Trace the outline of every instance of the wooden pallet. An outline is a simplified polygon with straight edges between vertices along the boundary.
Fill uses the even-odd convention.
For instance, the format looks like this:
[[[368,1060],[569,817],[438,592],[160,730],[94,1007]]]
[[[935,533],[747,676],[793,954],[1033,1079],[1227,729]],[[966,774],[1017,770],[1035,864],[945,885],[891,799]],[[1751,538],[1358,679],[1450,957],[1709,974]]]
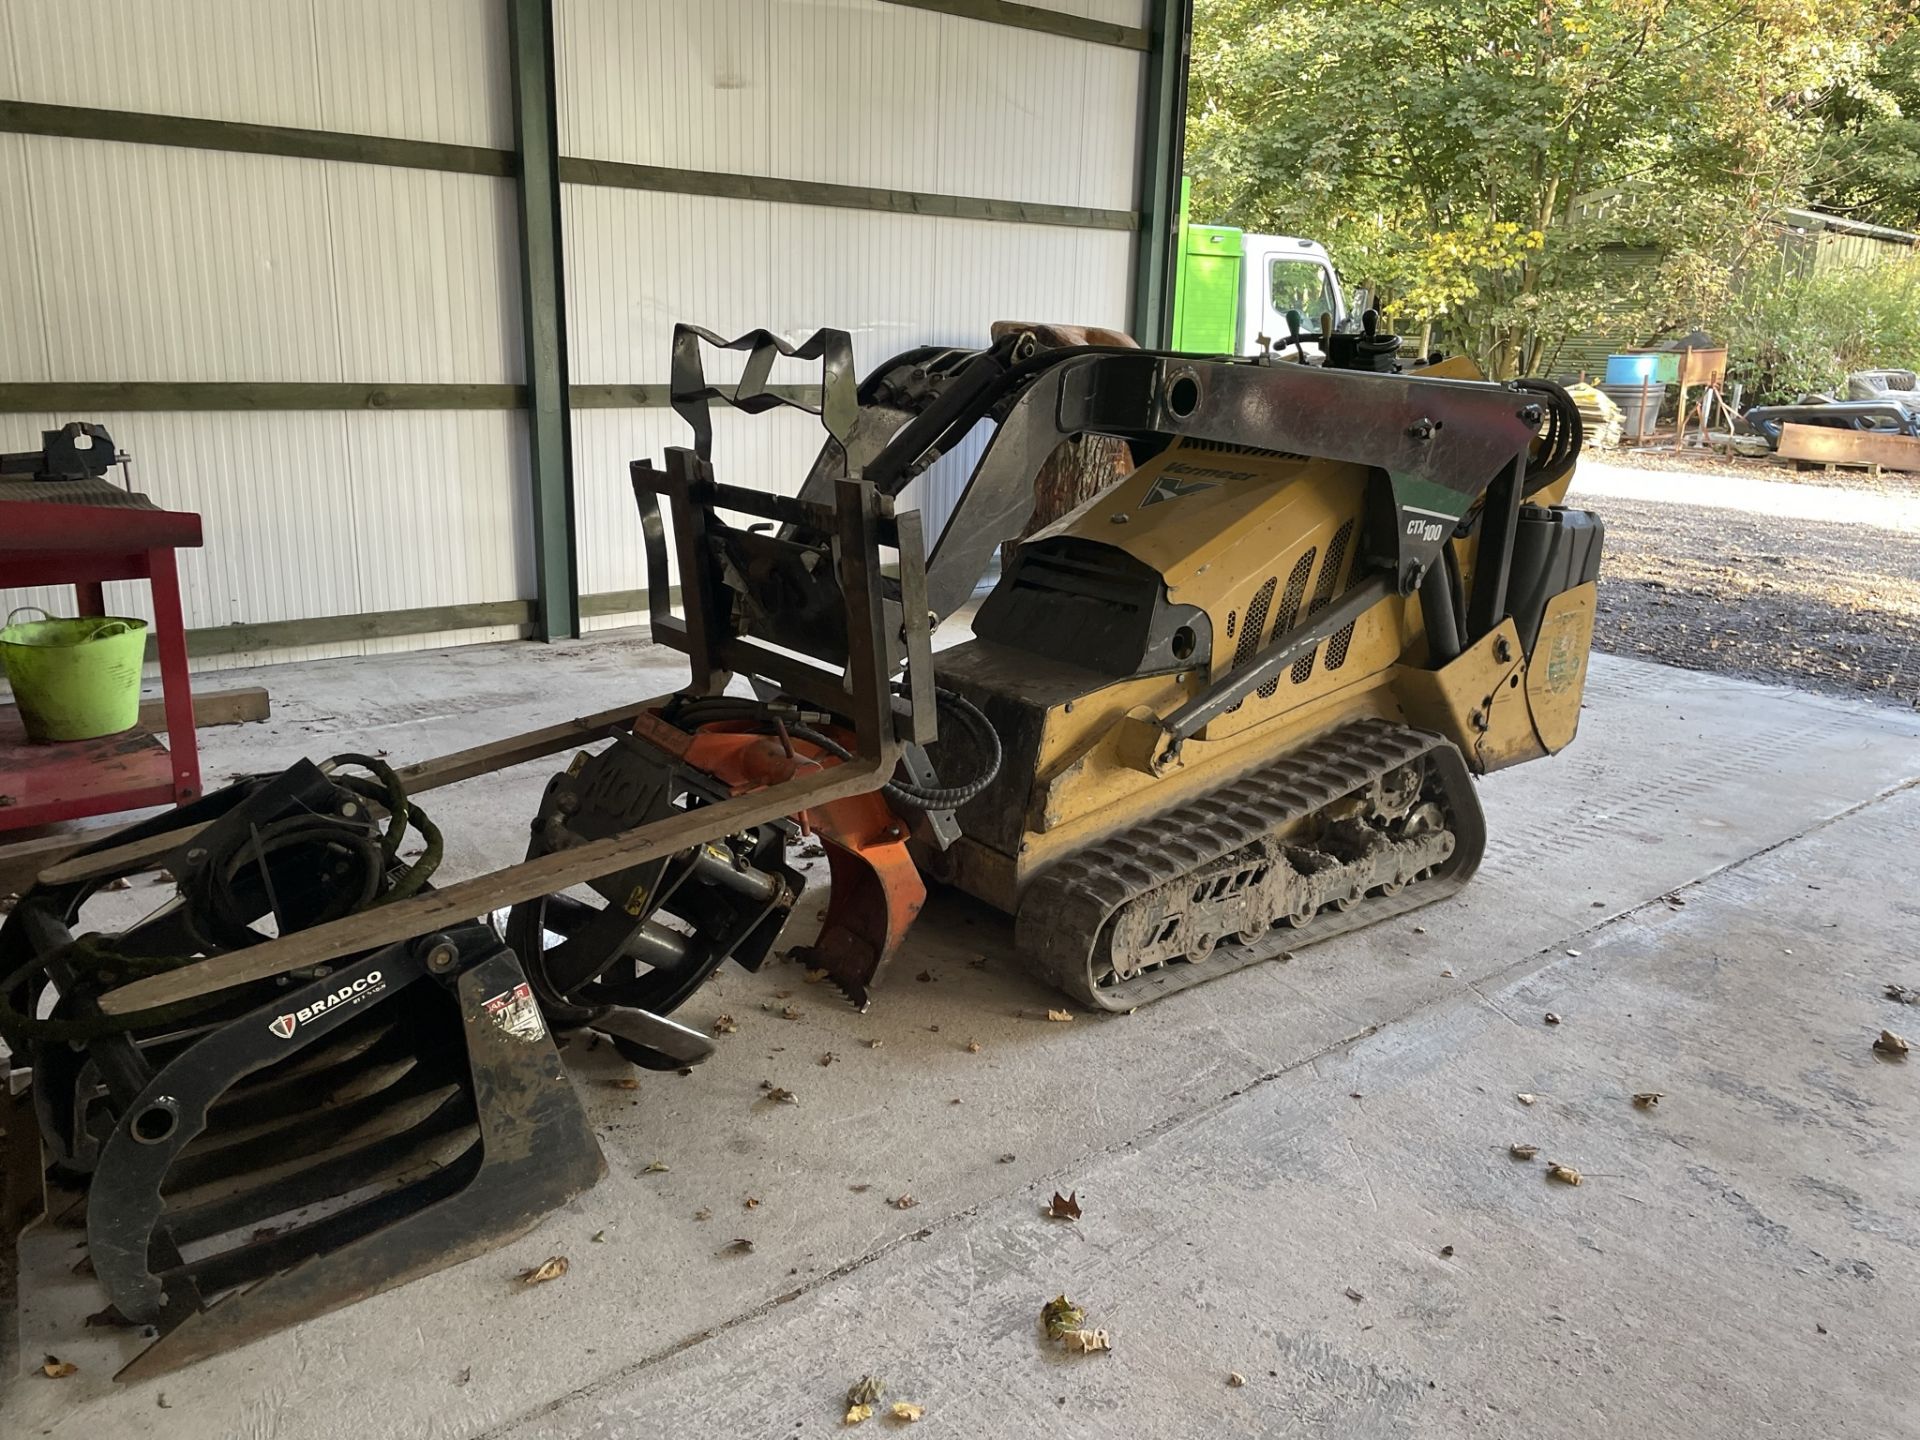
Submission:
[[[1783,426],[1778,453],[1782,458],[1834,467],[1866,468],[1877,473],[1881,468],[1920,473],[1920,438],[1876,432],[1846,430],[1823,426],[1790,423]]]

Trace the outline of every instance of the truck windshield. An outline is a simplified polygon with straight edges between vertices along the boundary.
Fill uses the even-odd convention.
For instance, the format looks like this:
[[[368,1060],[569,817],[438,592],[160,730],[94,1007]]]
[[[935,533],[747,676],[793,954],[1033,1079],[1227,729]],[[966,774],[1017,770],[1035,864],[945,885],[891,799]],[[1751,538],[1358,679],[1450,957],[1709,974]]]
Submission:
[[[1290,309],[1298,310],[1309,323],[1316,322],[1321,313],[1332,313],[1338,319],[1330,277],[1326,267],[1312,259],[1274,259],[1270,266],[1270,289],[1274,310],[1283,313]]]

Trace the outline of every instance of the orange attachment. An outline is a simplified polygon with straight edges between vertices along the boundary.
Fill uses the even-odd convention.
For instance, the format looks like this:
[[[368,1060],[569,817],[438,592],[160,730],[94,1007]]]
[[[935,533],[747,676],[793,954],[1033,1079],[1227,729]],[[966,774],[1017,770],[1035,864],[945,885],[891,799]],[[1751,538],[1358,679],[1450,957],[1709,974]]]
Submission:
[[[826,803],[792,817],[821,840],[829,863],[829,898],[818,937],[794,953],[811,968],[824,971],[858,1008],[866,1008],[871,990],[923,907],[927,889],[906,847],[908,827],[878,790]],[[725,784],[736,796],[786,781],[804,767],[838,765],[839,757],[810,741],[783,733],[771,735],[751,723],[721,721],[690,734],[648,713],[635,720],[635,734]],[[854,736],[827,730],[839,742],[851,748]]]

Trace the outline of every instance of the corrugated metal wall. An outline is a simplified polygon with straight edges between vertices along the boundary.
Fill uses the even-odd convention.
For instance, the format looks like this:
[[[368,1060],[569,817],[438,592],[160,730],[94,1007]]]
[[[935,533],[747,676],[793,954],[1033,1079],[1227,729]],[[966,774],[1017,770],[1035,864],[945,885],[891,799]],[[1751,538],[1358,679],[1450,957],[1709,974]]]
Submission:
[[[24,135],[0,135],[0,191],[9,217],[7,342],[0,345],[0,380],[517,382],[522,362],[510,180],[411,169]],[[208,545],[181,558],[188,629],[530,596],[524,423],[516,411],[0,414],[0,449],[37,449],[40,429],[75,418],[99,419],[135,457],[133,481],[159,504],[203,513]],[[503,8],[495,0],[6,0],[0,71],[6,98],[497,146],[511,141]],[[510,628],[303,648],[301,655],[352,653],[514,636]],[[110,607],[145,614],[145,585],[110,585]],[[221,665],[287,658],[290,651],[222,656]],[[71,607],[65,591],[4,601]]]
[[[557,10],[562,152],[603,160],[1125,210],[1132,202],[1142,56],[1137,52],[864,0],[562,0]],[[795,341],[822,325],[850,330],[860,373],[917,343],[984,344],[993,319],[1024,318],[1126,326],[1131,233],[567,186],[565,192],[568,323],[576,384],[665,382],[671,324],[684,319],[731,336],[761,325]],[[644,584],[626,463],[687,440],[668,411],[600,410],[575,412],[575,481],[583,591],[631,590]],[[715,461],[727,479],[792,493],[822,441],[818,424],[797,413],[752,417],[715,415]],[[972,456],[947,458],[917,496],[932,526],[943,521]],[[1138,25],[1144,6],[1133,1],[1059,8]]]
[[[488,175],[0,133],[0,383],[151,380],[501,384],[523,379],[513,181]],[[656,166],[1124,211],[1133,206],[1143,52],[872,0],[554,0],[561,155]],[[134,480],[160,503],[203,512],[209,545],[183,562],[189,629],[533,597],[526,421],[519,410],[0,414],[0,449],[36,449],[39,429],[73,418],[101,419],[136,456]],[[762,325],[797,339],[822,324],[850,329],[862,371],[913,343],[980,344],[1000,317],[1126,325],[1134,238],[1129,229],[948,218],[572,184],[562,196],[571,378],[576,386],[664,382],[671,324],[684,318],[730,334]],[[511,149],[513,140],[504,3],[497,0],[7,0],[0,7],[0,98]],[[626,465],[686,438],[671,411],[586,409],[574,412],[574,476],[581,593],[634,591],[645,583]],[[753,418],[716,416],[716,458],[730,480],[791,491],[820,443],[816,423],[797,413]],[[519,633],[495,629],[308,647],[302,656],[410,648]],[[1051,0],[1041,8],[1132,26],[1144,24],[1148,0]],[[921,484],[931,520],[942,519],[973,456],[959,455]],[[112,606],[140,613],[144,586],[111,588]],[[293,651],[222,656],[222,665],[292,657]]]

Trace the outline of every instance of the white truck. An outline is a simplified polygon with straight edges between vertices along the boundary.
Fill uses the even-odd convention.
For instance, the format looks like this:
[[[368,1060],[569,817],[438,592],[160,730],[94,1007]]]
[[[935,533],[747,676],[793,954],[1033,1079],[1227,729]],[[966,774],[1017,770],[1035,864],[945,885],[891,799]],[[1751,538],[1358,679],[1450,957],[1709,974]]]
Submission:
[[[1173,332],[1174,349],[1201,353],[1251,355],[1289,343],[1288,310],[1296,312],[1310,351],[1316,351],[1324,313],[1336,328],[1348,318],[1344,297],[1329,254],[1318,242],[1298,237],[1251,234],[1232,227],[1182,224]]]

